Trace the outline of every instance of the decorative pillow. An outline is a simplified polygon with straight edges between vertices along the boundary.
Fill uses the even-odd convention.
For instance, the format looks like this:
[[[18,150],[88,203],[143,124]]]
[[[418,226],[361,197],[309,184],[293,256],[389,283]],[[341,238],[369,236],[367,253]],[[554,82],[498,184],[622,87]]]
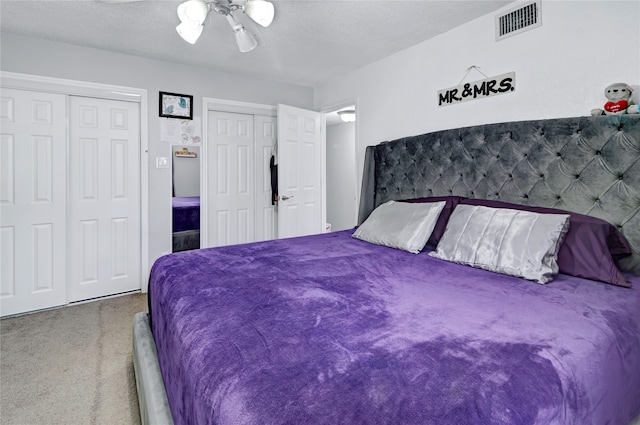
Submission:
[[[354,233],[352,237],[376,244],[399,249],[415,253],[419,253],[425,245],[431,234],[439,216],[445,205],[445,201],[430,203],[408,203],[390,201],[377,207]]]
[[[430,197],[409,199],[400,201],[400,202],[415,203],[424,203],[445,201],[445,205],[438,219],[431,235],[426,245],[436,246],[444,233],[449,217],[456,206],[465,198],[460,196],[436,196],[434,197]]]
[[[601,219],[594,217],[557,209],[516,204],[493,200],[473,199],[464,199],[459,203],[470,205],[479,205],[497,208],[507,208],[540,213],[565,214],[570,214],[570,228],[563,241],[558,254],[558,263],[560,272],[566,274],[625,287],[631,286],[617,267],[615,260],[631,254],[632,250],[626,238],[611,224]]]
[[[549,214],[541,214],[530,212],[459,204],[450,217],[445,233],[439,243],[436,251],[429,253],[433,257],[505,274],[521,277],[543,283],[549,282],[558,271],[556,259],[561,242],[569,227],[569,215]]]

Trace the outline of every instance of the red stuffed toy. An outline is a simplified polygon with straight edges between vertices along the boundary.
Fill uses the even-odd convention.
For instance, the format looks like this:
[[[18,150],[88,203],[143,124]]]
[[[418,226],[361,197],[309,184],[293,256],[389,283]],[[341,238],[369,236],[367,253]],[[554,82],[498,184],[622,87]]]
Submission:
[[[633,90],[630,86],[624,83],[614,83],[607,87],[604,92],[605,96],[608,100],[605,104],[603,109],[594,109],[591,111],[591,115],[596,116],[605,114],[606,115],[613,115],[629,113],[639,113],[638,107],[632,102],[631,97]]]

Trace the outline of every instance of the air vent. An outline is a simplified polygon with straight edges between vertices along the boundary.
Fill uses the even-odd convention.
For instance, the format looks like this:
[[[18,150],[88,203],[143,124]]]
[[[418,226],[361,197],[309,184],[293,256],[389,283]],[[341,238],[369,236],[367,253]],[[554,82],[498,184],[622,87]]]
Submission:
[[[541,9],[540,0],[529,2],[524,5],[506,12],[500,15],[496,16],[496,41],[524,32],[542,25],[540,15]]]

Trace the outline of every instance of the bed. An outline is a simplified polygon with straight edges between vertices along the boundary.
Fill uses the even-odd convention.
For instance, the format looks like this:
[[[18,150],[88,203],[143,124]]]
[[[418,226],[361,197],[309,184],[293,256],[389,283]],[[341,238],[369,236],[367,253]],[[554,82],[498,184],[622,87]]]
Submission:
[[[178,252],[187,250],[200,249],[200,196],[189,196],[187,197],[172,197],[172,230],[173,252]]]
[[[142,419],[144,423],[230,424],[629,424],[640,415],[640,116],[611,116],[570,118],[494,124],[443,131],[386,142],[367,148],[360,211],[361,226],[356,230],[178,253],[160,258],[152,267],[149,290],[149,313],[138,313],[134,320],[134,361]],[[456,228],[474,226],[455,226],[466,211],[504,213],[554,220],[556,267],[551,281],[542,286],[532,280],[440,259]],[[377,232],[381,226],[370,226],[388,204],[400,211],[440,208],[424,248],[413,253],[352,237],[356,233]],[[611,273],[609,283],[580,276],[580,270],[596,264],[594,273]],[[593,239],[584,238],[582,229],[593,228],[606,247],[600,252]],[[595,260],[582,264],[582,255],[596,255]]]

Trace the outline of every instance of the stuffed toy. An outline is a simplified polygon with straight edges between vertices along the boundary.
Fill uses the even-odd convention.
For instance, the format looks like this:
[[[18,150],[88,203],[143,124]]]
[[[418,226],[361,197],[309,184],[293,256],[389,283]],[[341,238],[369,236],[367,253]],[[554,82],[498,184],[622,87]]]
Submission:
[[[605,114],[606,115],[613,115],[629,113],[634,114],[640,113],[637,105],[635,105],[631,99],[631,97],[633,90],[630,86],[624,83],[614,83],[607,87],[604,92],[605,96],[608,100],[605,104],[603,109],[594,109],[591,111],[591,115],[596,116]]]

